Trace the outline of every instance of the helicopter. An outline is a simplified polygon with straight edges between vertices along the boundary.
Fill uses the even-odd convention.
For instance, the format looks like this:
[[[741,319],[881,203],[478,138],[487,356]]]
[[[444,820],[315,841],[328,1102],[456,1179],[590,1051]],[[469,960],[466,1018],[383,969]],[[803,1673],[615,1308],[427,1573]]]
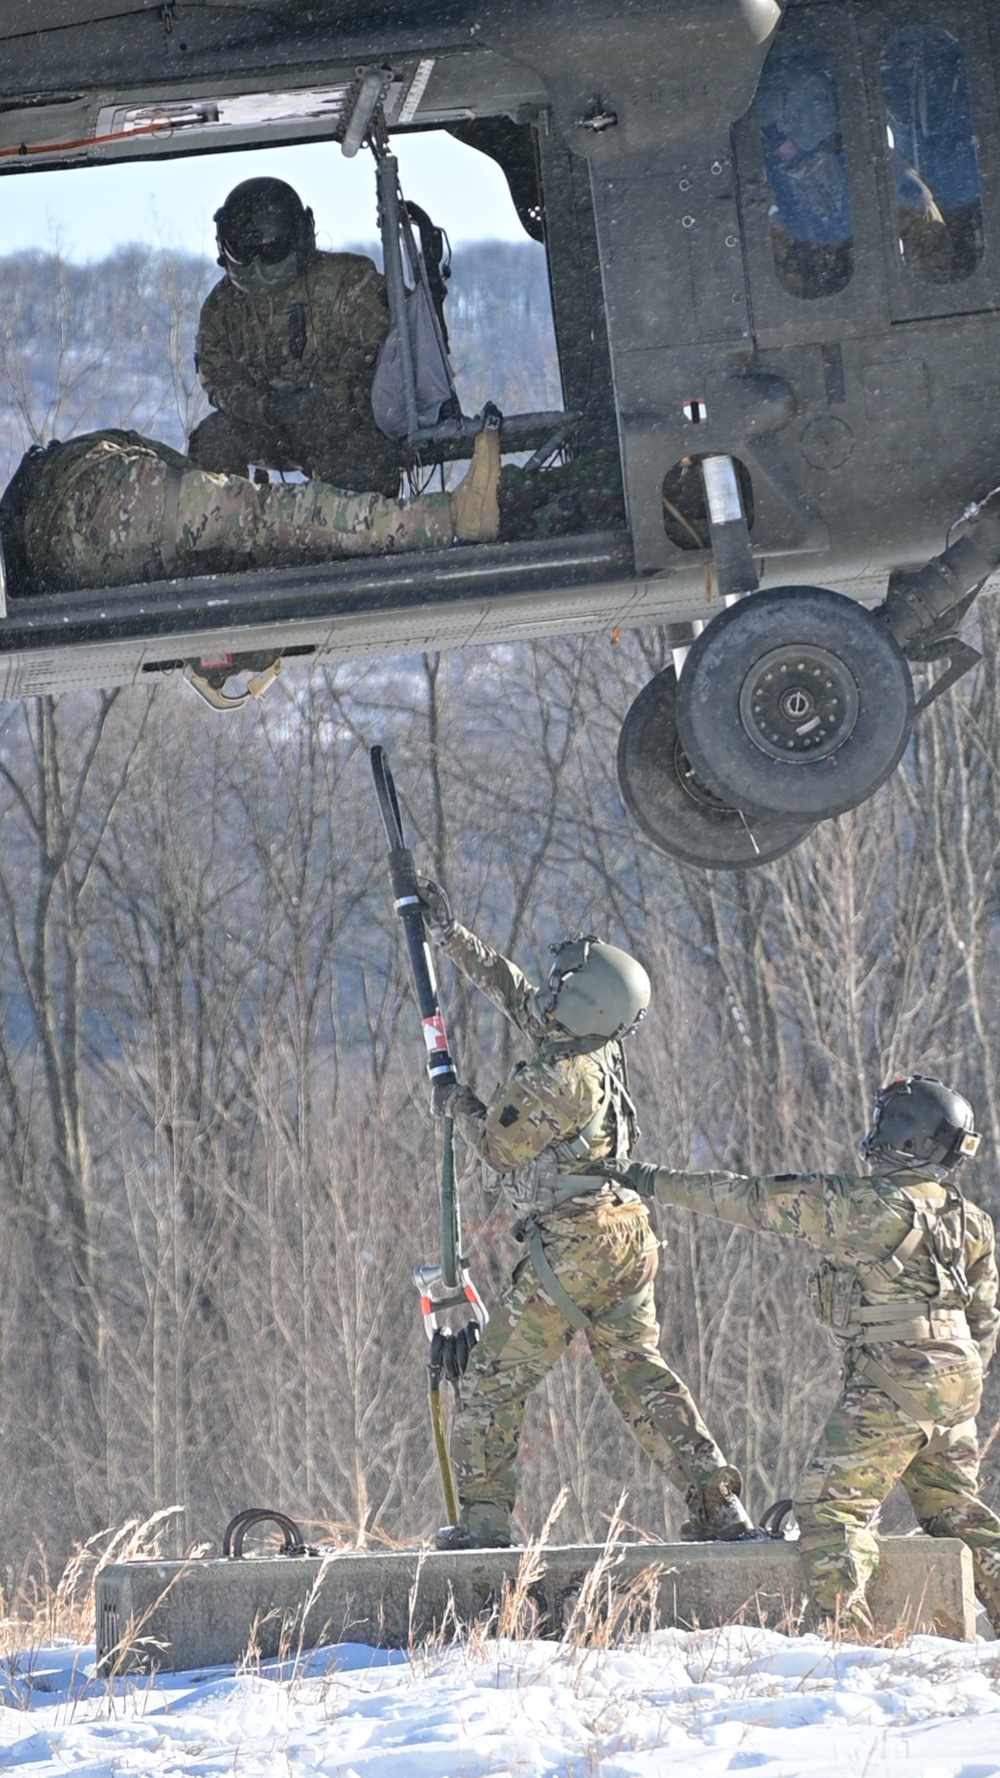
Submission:
[[[179,670],[222,709],[228,675],[294,658],[334,663],[407,650],[663,625],[672,662],[639,691],[621,726],[617,770],[624,805],[663,853],[703,868],[747,868],[781,856],[821,822],[865,801],[898,765],[919,712],[981,658],[957,629],[1000,559],[997,314],[1000,303],[1000,25],[987,0],[552,0],[208,0],[6,0],[0,30],[0,176],[317,141],[344,155],[372,152],[390,312],[399,342],[405,409],[401,469],[468,457],[479,417],[421,411],[406,306],[433,271],[400,188],[393,140],[405,132],[445,129],[499,163],[526,233],[545,245],[563,398],[561,411],[502,416],[500,445],[542,480],[554,459],[609,453],[620,476],[620,521],[570,533],[428,552],[22,597],[9,585],[0,618],[0,697],[157,681]],[[932,682],[918,699],[912,666],[929,663]]]

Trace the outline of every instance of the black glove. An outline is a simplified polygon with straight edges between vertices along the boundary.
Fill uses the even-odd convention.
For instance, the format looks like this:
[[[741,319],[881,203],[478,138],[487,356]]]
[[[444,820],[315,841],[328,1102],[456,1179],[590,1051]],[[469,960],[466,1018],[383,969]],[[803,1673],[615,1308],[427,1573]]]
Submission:
[[[433,1081],[431,1088],[431,1116],[443,1118],[451,1115],[451,1105],[460,1083],[456,1081]]]
[[[640,1195],[651,1198],[655,1196],[655,1187],[657,1167],[649,1163],[641,1162],[632,1162],[621,1176],[623,1182]]]
[[[268,424],[280,428],[295,428],[309,423],[314,417],[319,401],[318,393],[308,386],[269,390],[265,395],[261,405],[262,415]]]
[[[451,936],[455,923],[449,899],[443,888],[434,879],[417,876],[417,889],[425,922],[433,940],[439,943]]]
[[[440,1379],[441,1373],[451,1384],[458,1384],[466,1370],[471,1351],[481,1338],[478,1321],[472,1320],[463,1327],[456,1330],[448,1329],[435,1329],[432,1335],[429,1364],[432,1375]]]
[[[634,1162],[627,1165],[620,1165],[603,1160],[595,1164],[595,1169],[606,1173],[606,1176],[646,1197],[654,1198],[657,1168],[650,1163]]]

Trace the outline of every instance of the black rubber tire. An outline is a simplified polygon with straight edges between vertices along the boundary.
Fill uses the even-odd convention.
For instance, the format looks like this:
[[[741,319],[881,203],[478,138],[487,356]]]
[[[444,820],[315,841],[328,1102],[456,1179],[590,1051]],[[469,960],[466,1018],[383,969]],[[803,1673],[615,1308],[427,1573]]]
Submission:
[[[692,646],[684,666],[677,698],[677,721],[683,749],[702,783],[725,803],[812,823],[836,815],[864,801],[884,782],[899,761],[909,739],[914,713],[913,681],[905,656],[886,626],[853,599],[822,587],[788,586],[751,594],[713,619]]]
[[[672,666],[660,672],[639,694],[626,715],[619,737],[617,757],[619,785],[624,802],[642,829],[660,850],[682,862],[708,869],[742,870],[765,864],[785,853],[807,835],[813,824],[774,815],[746,817],[719,802],[697,784],[679,745],[676,718],[676,676]]]

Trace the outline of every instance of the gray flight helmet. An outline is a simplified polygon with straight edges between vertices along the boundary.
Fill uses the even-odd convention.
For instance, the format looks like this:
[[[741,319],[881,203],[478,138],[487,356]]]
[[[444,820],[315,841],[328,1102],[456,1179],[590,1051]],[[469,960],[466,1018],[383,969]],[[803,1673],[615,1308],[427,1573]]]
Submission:
[[[974,1114],[966,1098],[935,1078],[918,1075],[895,1077],[876,1093],[871,1127],[859,1144],[862,1155],[872,1164],[888,1171],[925,1168],[937,1173],[950,1172],[965,1158],[976,1153],[981,1139],[974,1126]]]
[[[554,960],[546,986],[536,995],[536,1011],[545,1024],[556,1027],[582,1041],[593,1038],[594,1047],[627,1035],[645,1014],[651,997],[651,983],[643,966],[626,952],[590,934],[569,938],[551,947]]]

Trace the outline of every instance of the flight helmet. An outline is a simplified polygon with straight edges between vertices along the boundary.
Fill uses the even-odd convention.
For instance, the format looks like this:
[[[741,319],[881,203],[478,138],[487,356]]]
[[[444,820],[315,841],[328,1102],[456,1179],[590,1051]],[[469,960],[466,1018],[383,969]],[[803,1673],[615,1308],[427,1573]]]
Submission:
[[[537,991],[534,1008],[543,1022],[582,1040],[594,1039],[594,1047],[628,1034],[644,1015],[650,1001],[651,985],[644,967],[628,953],[589,934],[568,938],[551,947],[553,961],[545,988]]]
[[[233,189],[215,216],[219,261],[236,287],[251,295],[262,294],[291,282],[304,268],[315,251],[315,232],[312,211],[304,206],[292,185],[269,176],[245,180]]]
[[[910,1168],[949,1172],[967,1156],[976,1154],[981,1138],[975,1131],[973,1110],[965,1098],[936,1079],[917,1074],[896,1077],[876,1092],[872,1126],[859,1144],[862,1155],[875,1165],[890,1163],[887,1170]]]

